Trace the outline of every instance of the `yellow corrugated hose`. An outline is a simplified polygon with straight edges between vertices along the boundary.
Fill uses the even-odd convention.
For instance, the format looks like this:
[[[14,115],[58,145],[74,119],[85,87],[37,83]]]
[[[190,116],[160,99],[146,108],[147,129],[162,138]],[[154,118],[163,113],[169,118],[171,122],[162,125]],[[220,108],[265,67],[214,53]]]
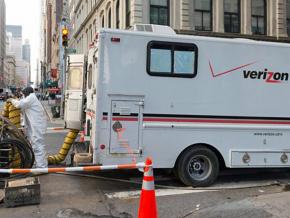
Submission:
[[[11,123],[12,122],[17,128],[18,128],[22,127],[20,125],[20,115],[21,111],[22,110],[18,109],[11,104],[13,103],[7,102],[6,101],[4,105],[3,116],[9,119]]]
[[[79,132],[79,130],[71,129],[66,136],[64,140],[64,142],[58,153],[59,154],[53,155],[48,156],[48,164],[56,164],[60,163],[65,160],[66,157],[74,141],[77,137]]]
[[[64,142],[57,155],[49,155],[47,159],[48,160],[48,164],[58,164],[65,160],[66,157],[73,143],[77,137],[79,132],[79,130],[71,129],[66,136],[64,140]],[[18,128],[20,128],[20,113],[21,113],[20,109],[15,108],[10,102],[5,102],[4,106],[3,115],[3,116],[7,118]],[[13,154],[15,161],[13,161],[13,166],[15,165],[19,165],[20,157],[19,153],[16,152],[12,153],[14,152],[10,153]]]
[[[6,101],[4,105],[3,116],[9,119],[11,123],[15,125],[18,128],[22,127],[20,125],[21,120],[20,119],[20,113],[22,112],[11,104],[13,103],[7,102]],[[13,160],[11,163],[10,167],[13,168],[18,168],[21,164],[21,157],[19,152],[15,148],[14,146],[10,152],[9,150],[9,160]]]

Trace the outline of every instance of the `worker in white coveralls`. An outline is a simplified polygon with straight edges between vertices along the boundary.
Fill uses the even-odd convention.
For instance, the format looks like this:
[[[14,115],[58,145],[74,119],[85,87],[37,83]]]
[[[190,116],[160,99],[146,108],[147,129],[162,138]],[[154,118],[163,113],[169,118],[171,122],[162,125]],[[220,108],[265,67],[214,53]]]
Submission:
[[[25,129],[25,133],[32,146],[34,152],[36,163],[36,168],[46,168],[48,164],[47,161],[45,146],[44,141],[44,135],[46,131],[47,123],[46,115],[43,106],[37,98],[34,92],[32,87],[27,87],[22,91],[24,96],[21,100],[13,99],[8,99],[16,108],[20,108],[23,116],[23,121]]]

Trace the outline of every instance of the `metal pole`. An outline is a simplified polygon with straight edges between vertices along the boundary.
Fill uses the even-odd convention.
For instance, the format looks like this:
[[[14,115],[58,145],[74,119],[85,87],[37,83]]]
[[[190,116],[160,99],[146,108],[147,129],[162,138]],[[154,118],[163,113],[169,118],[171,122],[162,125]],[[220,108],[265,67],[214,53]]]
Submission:
[[[66,80],[66,65],[67,55],[67,51],[66,47],[64,47],[63,64],[62,81],[62,90],[61,103],[61,107],[60,114],[62,119],[64,119],[64,115],[65,101],[65,96]]]

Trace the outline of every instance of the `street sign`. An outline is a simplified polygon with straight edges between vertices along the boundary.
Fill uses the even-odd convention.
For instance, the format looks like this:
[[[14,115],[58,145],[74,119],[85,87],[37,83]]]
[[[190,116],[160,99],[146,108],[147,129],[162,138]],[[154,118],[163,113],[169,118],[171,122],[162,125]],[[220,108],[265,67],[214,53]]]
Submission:
[[[68,48],[66,50],[68,55],[69,54],[75,54],[76,53],[76,49],[74,48]]]

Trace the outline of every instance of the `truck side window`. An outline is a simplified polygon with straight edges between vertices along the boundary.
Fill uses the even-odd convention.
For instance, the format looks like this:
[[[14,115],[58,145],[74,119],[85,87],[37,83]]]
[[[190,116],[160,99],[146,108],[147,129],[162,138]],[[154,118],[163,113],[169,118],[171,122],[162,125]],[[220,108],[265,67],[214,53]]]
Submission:
[[[165,49],[161,49],[153,48],[155,49],[151,49],[151,58],[150,63],[151,61],[150,70],[152,72],[167,73],[171,73],[171,50]]]
[[[147,50],[147,71],[149,75],[154,76],[179,77],[192,78],[196,76],[197,72],[197,65],[198,49],[195,44],[187,43],[162,42],[160,41],[152,41],[148,43]]]
[[[176,72],[182,74],[191,74],[194,72],[194,68],[195,52],[190,50],[186,51],[178,50],[174,50],[174,72]]]

